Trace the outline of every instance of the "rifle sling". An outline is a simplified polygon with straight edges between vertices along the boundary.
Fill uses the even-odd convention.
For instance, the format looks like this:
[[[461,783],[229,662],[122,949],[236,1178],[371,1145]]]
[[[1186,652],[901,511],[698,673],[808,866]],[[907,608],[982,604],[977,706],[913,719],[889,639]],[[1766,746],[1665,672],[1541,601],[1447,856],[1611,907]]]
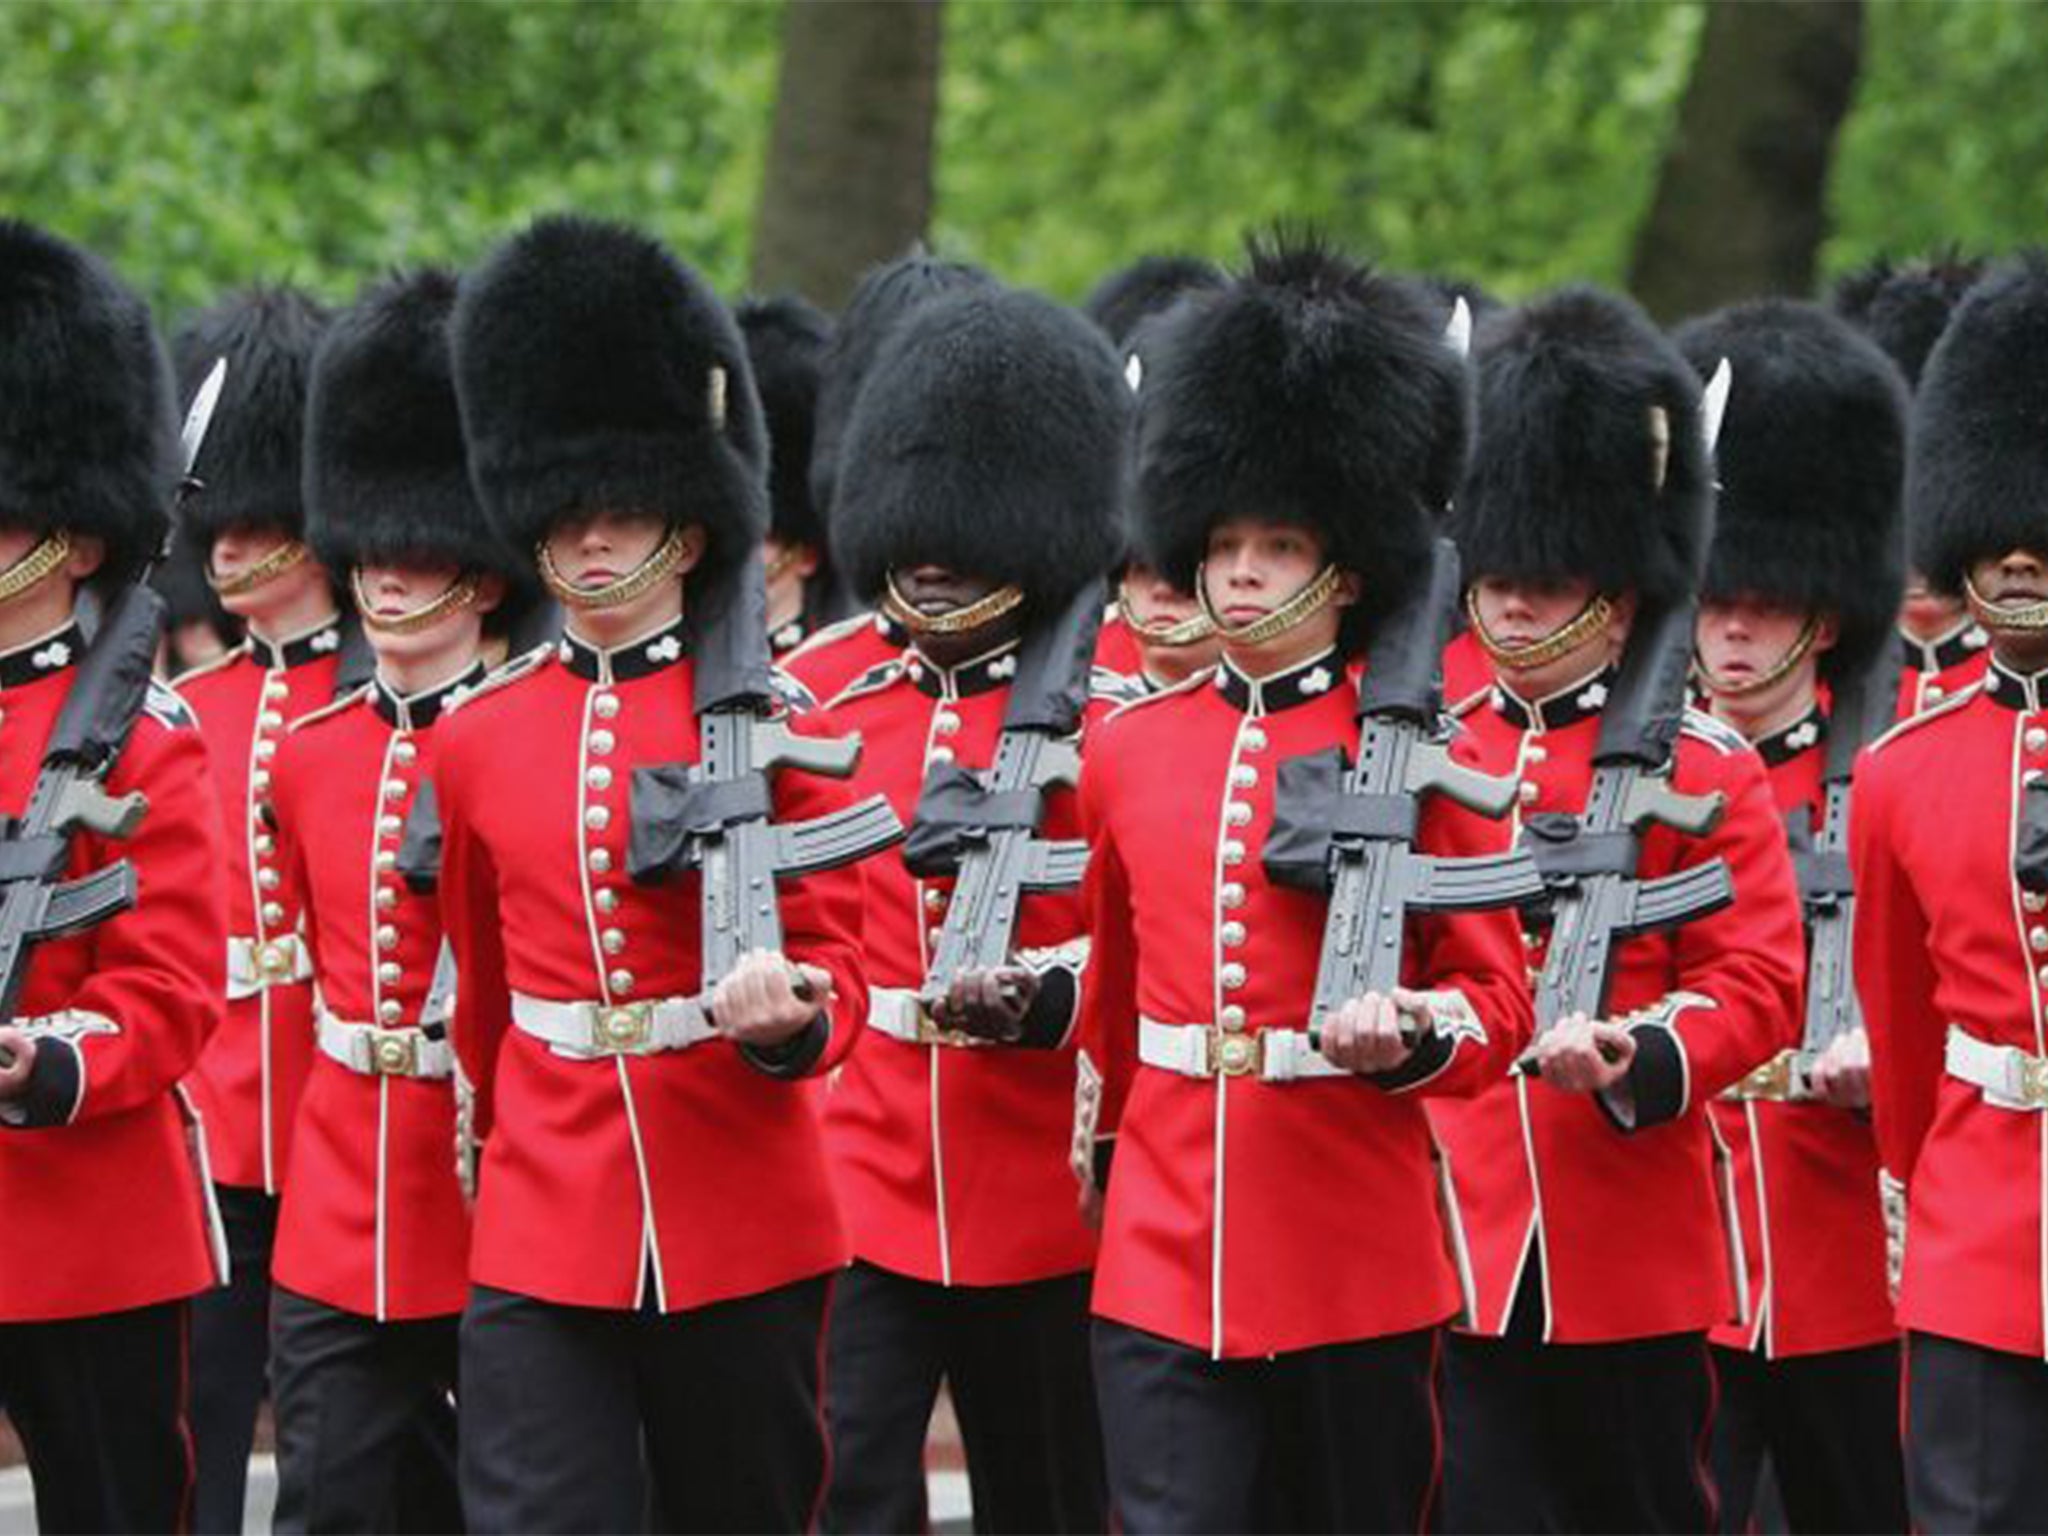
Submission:
[[[1036,832],[1043,810],[1042,792],[1035,788],[1001,791],[987,789],[979,775],[958,765],[941,763],[931,767],[904,844],[904,862],[913,875],[924,878],[956,874],[961,857],[972,848],[986,845],[991,836],[1002,831]]]
[[[654,883],[676,870],[697,864],[697,841],[738,824],[770,820],[773,808],[766,775],[757,771],[732,780],[695,779],[695,765],[672,763],[634,769],[630,798],[630,836],[627,862],[629,875],[638,883]]]
[[[1357,849],[1374,842],[1413,845],[1420,819],[1416,796],[1353,791],[1345,785],[1350,768],[1349,755],[1339,747],[1283,760],[1276,775],[1274,811],[1262,859],[1268,874],[1278,884],[1325,893],[1331,885],[1333,859],[1344,849]]]

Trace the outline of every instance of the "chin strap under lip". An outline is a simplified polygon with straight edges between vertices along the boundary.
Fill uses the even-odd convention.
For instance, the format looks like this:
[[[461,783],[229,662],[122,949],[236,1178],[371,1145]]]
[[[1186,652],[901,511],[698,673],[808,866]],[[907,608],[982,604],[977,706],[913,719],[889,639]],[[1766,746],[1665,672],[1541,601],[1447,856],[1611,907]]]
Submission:
[[[1709,694],[1721,698],[1738,698],[1759,693],[1773,686],[1793,671],[1812,649],[1818,637],[1821,623],[1820,615],[1810,615],[1796,640],[1775,663],[1757,676],[1744,682],[1729,682],[1716,676],[1699,657],[1696,648],[1693,663],[1693,676]]]
[[[892,570],[886,576],[881,606],[884,613],[914,636],[947,636],[972,632],[998,620],[1018,608],[1025,601],[1022,589],[1014,584],[1001,585],[982,597],[939,614],[927,614],[902,595]]]
[[[1506,646],[1494,639],[1480,615],[1476,588],[1467,588],[1466,609],[1469,626],[1481,648],[1495,664],[1517,671],[1548,665],[1580,649],[1605,633],[1614,612],[1613,602],[1603,594],[1595,595],[1578,614],[1547,636],[1522,646]]]
[[[1226,644],[1244,646],[1262,644],[1300,625],[1335,599],[1343,575],[1335,564],[1326,564],[1319,573],[1290,598],[1259,618],[1241,626],[1230,626],[1214,609],[1206,590],[1205,565],[1197,568],[1196,595],[1203,615]]]
[[[675,573],[684,558],[686,548],[683,527],[672,526],[662,543],[637,568],[602,586],[588,588],[576,585],[563,576],[553,560],[544,539],[536,545],[536,563],[544,586],[568,608],[586,611],[611,609],[630,603]]]
[[[1148,623],[1140,618],[1129,598],[1127,586],[1119,582],[1116,600],[1119,613],[1126,625],[1137,638],[1147,645],[1164,648],[1179,648],[1198,644],[1211,638],[1217,633],[1216,625],[1205,611],[1178,620]]]
[[[68,560],[73,548],[70,534],[62,530],[53,530],[44,534],[37,544],[0,574],[0,604],[12,602],[40,586],[58,571]]]
[[[218,578],[213,571],[209,560],[206,570],[207,581],[218,596],[225,598],[245,595],[278,579],[305,561],[310,555],[309,547],[302,539],[291,539],[236,576],[224,579]]]
[[[448,616],[475,603],[480,589],[480,578],[475,572],[464,572],[441,593],[418,608],[389,619],[376,617],[363,588],[360,567],[351,574],[352,589],[361,621],[366,629],[389,635],[408,635],[424,631]]]
[[[1963,584],[1966,601],[1972,615],[1980,626],[1989,631],[2015,633],[2034,633],[2048,630],[2048,597],[2015,604],[1998,603],[1983,597],[1966,574]]]

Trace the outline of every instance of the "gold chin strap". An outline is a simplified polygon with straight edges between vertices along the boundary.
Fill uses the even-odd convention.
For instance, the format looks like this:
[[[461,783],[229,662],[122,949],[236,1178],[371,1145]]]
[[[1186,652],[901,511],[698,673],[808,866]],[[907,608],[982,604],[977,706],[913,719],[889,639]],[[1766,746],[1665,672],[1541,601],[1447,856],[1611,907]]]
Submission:
[[[1215,635],[1216,627],[1206,612],[1200,612],[1178,621],[1160,621],[1149,624],[1140,618],[1130,600],[1127,587],[1120,581],[1117,596],[1118,611],[1126,625],[1139,640],[1148,645],[1164,648],[1180,648],[1200,643]]]
[[[578,586],[565,578],[554,564],[544,539],[536,547],[536,560],[543,583],[556,598],[570,608],[587,611],[616,608],[637,599],[675,573],[685,554],[684,529],[673,526],[661,545],[634,570],[601,587]]]
[[[352,582],[358,613],[365,628],[382,634],[398,636],[417,634],[430,628],[448,616],[471,605],[476,599],[480,588],[480,577],[474,573],[464,573],[439,595],[420,607],[390,619],[374,616],[368,595],[363,588],[361,570],[352,572]]]
[[[73,549],[69,533],[57,530],[45,534],[37,544],[4,571],[0,571],[0,604],[11,602],[39,586],[63,566]]]
[[[898,588],[892,571],[886,575],[882,604],[883,612],[915,636],[949,636],[978,630],[1017,609],[1025,599],[1021,588],[1013,584],[1003,585],[981,598],[937,615],[926,614],[905,598]]]
[[[309,548],[302,540],[292,540],[283,544],[276,550],[235,577],[223,579],[217,577],[208,562],[207,578],[217,595],[224,598],[244,595],[277,579],[304,561],[309,555]]]
[[[1495,640],[1481,618],[1476,588],[1467,588],[1466,610],[1470,628],[1481,647],[1495,664],[1514,670],[1526,670],[1546,665],[1578,650],[1604,634],[1614,611],[1612,602],[1605,595],[1597,595],[1571,620],[1544,638],[1520,646],[1506,646]]]
[[[1983,628],[1989,631],[2015,633],[2034,633],[2048,630],[2048,598],[2021,603],[1997,603],[1983,597],[1966,575],[1964,581],[1965,598],[1972,615]]]
[[[1230,626],[1215,611],[1206,592],[1205,565],[1197,569],[1196,594],[1203,616],[1225,643],[1243,646],[1262,644],[1301,624],[1329,603],[1337,593],[1342,576],[1335,565],[1325,565],[1317,575],[1292,597],[1265,615],[1242,626]]]
[[[1754,678],[1741,682],[1729,682],[1714,674],[1695,653],[1693,669],[1695,676],[1708,693],[1718,698],[1739,698],[1767,690],[1792,672],[1812,649],[1821,627],[1818,614],[1809,617],[1800,634],[1776,663]]]

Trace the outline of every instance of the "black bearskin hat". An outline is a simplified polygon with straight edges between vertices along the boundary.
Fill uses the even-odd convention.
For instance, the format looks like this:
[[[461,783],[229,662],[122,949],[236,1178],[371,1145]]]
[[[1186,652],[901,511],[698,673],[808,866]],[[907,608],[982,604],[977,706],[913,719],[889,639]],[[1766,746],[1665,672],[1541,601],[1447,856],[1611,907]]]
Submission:
[[[1914,405],[1906,498],[1914,562],[1941,591],[1958,592],[1970,563],[2021,547],[2048,556],[2048,255],[2034,253],[1988,274],[1963,300],[1928,361]]]
[[[227,613],[206,576],[207,552],[201,549],[175,521],[164,556],[151,573],[150,583],[166,604],[165,626],[174,629],[189,623],[209,624],[225,644],[233,644],[240,634],[240,621]]]
[[[1216,294],[1197,294],[1172,312],[1149,355],[1140,397],[1134,536],[1137,557],[1186,590],[1193,590],[1212,528],[1237,515],[1300,523],[1318,532],[1333,563],[1364,578],[1367,608],[1380,612],[1427,568],[1431,540],[1470,451],[1470,369],[1443,339],[1443,326],[1414,285],[1368,270],[1313,242],[1253,248],[1248,270]]]
[[[504,242],[462,284],[452,323],[455,378],[473,482],[487,514],[503,538],[528,557],[563,515],[609,508],[654,513],[677,525],[702,524],[708,536],[707,569],[743,555],[767,531],[767,435],[744,343],[729,311],[707,284],[655,239],[629,227],[572,216],[550,216]]]
[[[272,528],[294,538],[303,535],[302,465],[305,406],[313,356],[330,314],[306,294],[290,287],[270,286],[236,292],[185,323],[172,342],[181,404],[187,407],[219,359],[226,357],[229,371],[194,473],[200,486],[181,501],[181,527],[204,552],[230,527]]]
[[[469,480],[452,370],[449,326],[459,287],[453,272],[427,268],[373,285],[332,322],[315,357],[308,404],[305,482],[308,534],[322,562],[338,576],[359,565],[450,562],[460,567],[516,577],[527,564],[492,531]]]
[[[1903,371],[1910,386],[1916,387],[1928,356],[1965,293],[1984,273],[1984,263],[1951,250],[1928,261],[1898,265],[1882,260],[1841,280],[1833,292],[1833,309],[1869,335]]]
[[[1672,338],[1704,382],[1725,357],[1735,380],[1714,457],[1719,486],[1714,536],[1700,590],[1712,598],[1756,594],[1769,600],[1838,615],[1842,634],[1822,663],[1829,676],[1852,676],[1890,636],[1905,580],[1902,505],[1908,394],[1902,374],[1875,343],[1817,304],[1768,298],[1732,306],[1682,326]]]
[[[1110,345],[1081,315],[1034,293],[975,286],[919,307],[884,344],[847,427],[833,525],[834,549],[856,592],[871,600],[892,567],[927,562],[1022,588],[1028,599],[1044,607],[1056,606],[1109,567],[1119,551],[1118,515],[1131,400]]]
[[[771,533],[784,541],[824,550],[823,530],[811,497],[810,468],[822,360],[833,333],[830,320],[802,297],[787,295],[763,300],[746,300],[737,307],[736,319],[747,347],[770,436]]]
[[[1229,280],[1221,268],[1209,261],[1181,255],[1149,255],[1102,278],[1083,302],[1082,309],[1120,349],[1128,349],[1138,327],[1147,319],[1165,311],[1191,292],[1221,289]]]
[[[996,280],[983,269],[964,263],[939,260],[919,251],[869,270],[858,283],[837,323],[823,361],[815,413],[810,482],[813,507],[825,525],[829,541],[843,438],[861,390],[888,335],[914,310],[930,300],[962,288],[993,288]]]
[[[1712,476],[1701,424],[1701,383],[1685,359],[1633,301],[1586,286],[1574,286],[1488,318],[1476,330],[1479,441],[1451,522],[1468,580],[1489,576],[1528,580],[1586,578],[1603,594],[1635,590],[1651,605],[1674,601],[1690,591],[1699,573]],[[1665,442],[1660,449],[1658,410]]]
[[[39,530],[59,528],[105,541],[107,579],[123,579],[156,553],[166,534],[166,515],[178,471],[174,393],[170,370],[145,304],[111,270],[88,252],[27,223],[0,217],[0,525]]]

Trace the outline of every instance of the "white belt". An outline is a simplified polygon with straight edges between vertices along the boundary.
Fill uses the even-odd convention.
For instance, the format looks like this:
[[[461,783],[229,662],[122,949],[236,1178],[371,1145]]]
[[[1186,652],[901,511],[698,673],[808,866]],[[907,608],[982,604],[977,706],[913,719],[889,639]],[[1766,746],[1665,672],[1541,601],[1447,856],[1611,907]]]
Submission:
[[[369,1076],[398,1076],[422,1079],[441,1079],[451,1076],[455,1057],[449,1038],[430,1039],[419,1029],[383,1029],[375,1025],[339,1020],[322,1008],[317,1015],[317,1038],[320,1049],[334,1061],[356,1073]]]
[[[1980,1089],[1987,1104],[2003,1109],[2040,1112],[2048,1109],[2048,1059],[2011,1046],[1994,1046],[1976,1038],[1952,1023],[1946,1037],[1945,1064],[1948,1074]]]
[[[904,1043],[971,1048],[986,1047],[995,1042],[960,1031],[943,1029],[933,1023],[919,995],[908,988],[870,987],[867,1026]]]
[[[1164,1023],[1147,1018],[1140,1020],[1139,1057],[1144,1064],[1190,1077],[1253,1076],[1267,1082],[1285,1082],[1305,1078],[1354,1076],[1348,1070],[1333,1064],[1312,1047],[1306,1030],[1269,1029],[1253,1033],[1226,1032],[1210,1025]]]
[[[580,1059],[649,1054],[694,1046],[717,1036],[698,998],[670,998],[649,1002],[609,1005],[597,1002],[560,1002],[514,993],[511,1000],[513,1022],[521,1030],[547,1043],[556,1054]]]
[[[295,933],[260,941],[252,937],[230,936],[227,941],[227,995],[230,1000],[244,1000],[274,985],[293,984],[310,980],[313,973],[311,957],[303,938]]]

